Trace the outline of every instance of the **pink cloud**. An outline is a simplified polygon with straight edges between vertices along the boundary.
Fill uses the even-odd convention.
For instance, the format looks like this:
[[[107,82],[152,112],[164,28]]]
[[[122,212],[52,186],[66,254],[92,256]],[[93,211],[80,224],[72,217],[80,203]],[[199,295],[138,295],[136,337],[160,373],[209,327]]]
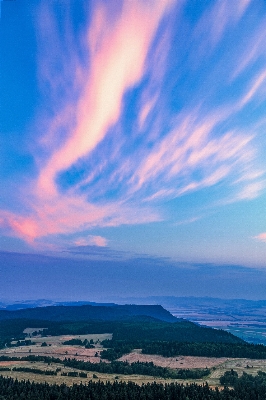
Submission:
[[[142,109],[140,110],[139,117],[139,125],[140,129],[142,129],[151,111],[155,105],[157,100],[158,100],[158,94],[151,99],[148,99],[147,102],[144,103]]]
[[[240,200],[248,200],[256,198],[262,193],[265,188],[266,184],[265,180],[259,180],[261,181],[257,181],[245,184],[244,186],[237,195],[237,199]]]
[[[240,105],[240,107],[243,107],[253,99],[255,95],[257,95],[259,91],[263,86],[263,85],[266,81],[266,71],[262,71],[256,76],[252,83],[250,87],[247,91],[246,93],[241,100]],[[264,86],[264,93],[265,91],[265,84]]]
[[[80,158],[88,154],[104,137],[109,127],[116,122],[121,112],[123,95],[127,89],[135,85],[141,78],[145,70],[145,61],[152,39],[161,19],[168,7],[169,1],[155,1],[153,5],[142,2],[125,2],[120,15],[115,19],[110,20],[108,7],[98,6],[94,12],[92,23],[87,35],[87,44],[90,54],[91,61],[88,73],[84,78],[83,87],[83,93],[77,103],[72,104],[75,111],[76,126],[61,147],[52,154],[46,165],[41,171],[38,182],[38,190],[43,195],[54,195],[56,191],[54,180],[57,173],[69,167]]]
[[[230,29],[232,26],[236,25],[243,16],[251,2],[251,0],[241,0],[234,2],[230,0],[219,0],[209,3],[211,4],[202,15],[198,22],[193,29],[192,37],[193,41],[193,50],[191,53],[191,65],[199,65],[200,62],[204,62],[206,57],[210,56],[212,52],[219,44],[222,40],[226,31]]]
[[[163,91],[162,82],[165,73],[170,34],[162,35],[154,54],[150,55],[149,50],[161,21],[172,2],[159,0],[151,2],[135,1],[121,2],[121,10],[115,14],[108,2],[95,2],[91,23],[77,44],[68,26],[66,33],[66,44],[61,42],[57,27],[46,2],[41,16],[41,30],[44,35],[40,52],[41,62],[41,77],[48,86],[55,108],[40,121],[40,132],[47,132],[38,140],[41,150],[36,157],[40,175],[31,185],[27,206],[32,210],[26,218],[12,213],[0,213],[0,224],[4,229],[30,242],[44,236],[81,232],[92,227],[142,223],[161,220],[162,216],[152,208],[155,201],[171,198],[228,180],[236,189],[235,199],[239,200],[256,198],[265,187],[262,171],[255,162],[257,150],[254,145],[255,133],[233,126],[230,130],[226,128],[228,120],[234,117],[265,88],[265,72],[255,73],[247,79],[247,89],[244,93],[220,106],[212,105],[212,93],[216,88],[217,82],[203,80],[199,90],[200,100],[195,93],[181,111],[168,120],[168,115],[160,102]],[[113,140],[114,144],[98,156],[97,160],[80,184],[65,193],[58,190],[55,181],[58,174],[71,166],[76,166],[82,158],[88,156],[105,137],[110,127],[118,122],[123,110],[123,100],[127,90],[138,84],[148,71],[151,77],[142,94],[136,117],[136,131],[132,134],[141,137],[142,145],[125,158],[121,150],[127,139],[125,132],[120,133],[118,128]],[[192,44],[190,52],[199,62],[220,43],[227,28],[241,19],[250,2],[239,0],[233,7],[230,1],[218,1],[205,13],[192,33]],[[90,203],[96,192],[105,195],[119,181],[123,186],[123,194],[112,203],[106,200],[100,205]],[[76,245],[92,244],[102,246],[107,243],[105,238],[91,235],[77,240]],[[102,172],[110,160],[116,165],[105,181]],[[89,62],[81,62],[75,47],[80,45]],[[242,72],[246,65],[243,56],[235,57],[235,64],[243,59]],[[95,177],[100,183],[95,189],[92,182]],[[57,65],[63,66],[59,73],[55,71]],[[257,53],[251,56],[251,61],[256,59]],[[87,184],[88,188],[85,196],[83,189]],[[169,130],[164,129],[169,122]],[[190,68],[196,68],[192,62]]]
[[[108,242],[107,239],[101,236],[98,236],[90,235],[88,236],[83,238],[79,238],[75,240],[74,244],[77,246],[81,246],[94,245],[100,247],[106,247]]]
[[[55,182],[56,175],[88,154],[104,138],[109,127],[117,121],[120,116],[125,92],[139,82],[146,70],[146,56],[161,19],[171,5],[171,1],[155,1],[149,4],[141,1],[129,2],[125,1],[116,15],[109,9],[113,5],[95,3],[91,23],[80,42],[83,44],[83,49],[89,56],[89,65],[85,66],[75,52],[76,44],[68,26],[66,24],[66,41],[62,42],[50,6],[46,3],[42,5],[39,23],[41,43],[40,54],[40,84],[47,87],[53,103],[59,105],[52,116],[48,115],[38,123],[47,133],[41,136],[40,144],[46,157],[40,155],[36,160],[40,168],[38,179],[31,184],[27,206],[31,211],[29,217],[24,217],[11,213],[3,215],[0,222],[3,229],[8,230],[30,242],[39,237],[58,234],[66,234],[90,228],[98,225],[113,226],[117,224],[147,222],[159,219],[157,212],[137,206],[133,214],[131,208],[123,204],[107,204],[99,206],[91,204],[86,197],[73,192],[65,194],[58,192]],[[106,245],[105,239],[98,236],[91,236],[88,240],[98,246]],[[62,93],[66,96],[63,102]]]
[[[13,214],[15,213],[0,210],[0,226],[6,233],[25,239],[31,244],[38,235],[38,226],[36,222],[33,218],[25,217],[19,215]]]
[[[252,136],[245,135],[240,133],[226,132],[218,138],[213,138],[212,134],[216,127],[227,116],[225,112],[221,113],[216,113],[205,116],[203,124],[198,112],[195,109],[195,115],[190,111],[190,115],[184,115],[183,118],[173,131],[170,131],[149,153],[135,172],[131,179],[132,186],[131,189],[132,193],[139,191],[147,185],[157,181],[164,182],[166,186],[148,197],[150,199],[166,196],[166,192],[172,195],[170,196],[178,195],[187,191],[195,190],[200,187],[209,186],[213,185],[227,177],[236,173],[238,168],[241,177],[243,167],[248,165],[254,159],[254,153],[251,146]],[[167,182],[172,182],[175,177],[179,179],[183,177],[183,184],[174,190],[171,184],[171,191]],[[202,169],[202,178],[196,182],[191,181],[191,174],[198,168]]]
[[[180,114],[169,131],[161,140],[154,140],[162,128],[163,119],[157,118],[150,131],[146,143],[153,142],[153,147],[146,146],[135,156],[126,160],[122,159],[108,182],[126,182],[128,188],[123,195],[123,201],[98,207],[89,203],[87,199],[76,192],[59,193],[54,180],[58,173],[68,168],[90,153],[104,138],[109,128],[118,121],[122,111],[124,95],[128,89],[136,85],[144,75],[148,68],[153,70],[153,83],[158,83],[156,91],[146,91],[139,111],[138,120],[141,129],[157,107],[160,100],[160,80],[164,73],[167,48],[165,41],[161,40],[160,54],[154,56],[160,65],[152,69],[147,56],[151,44],[162,17],[168,9],[170,2],[155,1],[152,5],[138,1],[124,3],[120,13],[110,19],[108,6],[98,4],[93,12],[92,23],[84,35],[83,43],[89,54],[90,65],[86,68],[75,55],[68,66],[65,60],[63,75],[67,77],[66,83],[72,75],[75,87],[83,87],[78,98],[67,97],[65,106],[51,119],[48,132],[42,139],[47,149],[51,149],[46,161],[41,167],[37,183],[33,190],[34,198],[34,220],[39,222],[37,236],[62,233],[69,233],[99,225],[117,225],[125,223],[135,223],[160,219],[159,215],[151,209],[145,211],[141,206],[137,206],[133,215],[125,202],[131,200],[138,193],[142,193],[146,203],[155,200],[174,197],[219,183],[226,179],[233,178],[235,185],[240,185],[243,170],[253,170],[254,150],[251,144],[253,137],[250,133],[226,130],[215,138],[213,132],[223,123],[252,99],[264,82],[265,76],[262,74],[254,78],[245,94],[233,104],[226,104],[222,107],[202,112],[204,100],[192,108],[191,104]],[[228,26],[240,20],[249,5],[249,1],[240,1],[232,8],[228,2],[218,1],[200,20],[193,34],[196,45],[200,41],[197,36],[199,32],[210,37],[207,41],[201,40],[207,46],[209,51],[220,42]],[[238,189],[237,199],[257,197],[265,185],[254,178],[248,185],[244,184]],[[65,84],[61,76],[52,76],[46,60],[41,71],[54,88],[55,96],[58,88]],[[124,139],[117,137],[116,148],[111,150],[118,156]],[[48,17],[45,24],[51,28],[52,38],[56,37],[56,28]],[[97,175],[93,169],[83,182],[85,186]],[[59,55],[52,48],[53,57],[65,57],[58,43]],[[62,138],[55,135],[62,128],[69,130]],[[201,174],[197,181],[193,178],[193,171],[201,169]],[[106,154],[98,171],[109,161]],[[210,29],[206,29],[206,20]]]
[[[240,46],[241,53],[236,53],[235,57],[236,59],[235,66],[232,70],[231,76],[230,80],[235,80],[243,73],[252,65],[262,57],[265,55],[265,38],[266,40],[265,24],[266,22],[264,17],[257,25],[253,27],[254,29],[249,31],[248,34],[242,44],[243,47]]]
[[[49,202],[46,198],[44,202],[37,198],[28,204],[33,208],[30,216],[24,217],[15,213],[2,211],[0,213],[0,226],[4,234],[18,236],[33,245],[35,239],[51,235],[66,234],[70,234],[99,226],[116,226],[124,224],[132,224],[147,223],[162,219],[156,211],[146,207],[135,205],[132,213],[132,207],[121,204],[107,204],[99,206],[93,205],[87,202],[85,198],[70,196],[68,197],[62,197],[52,198]],[[90,236],[95,245],[104,246],[104,240],[97,236]],[[39,245],[36,241],[36,246]]]
[[[264,232],[254,237],[254,239],[256,239],[263,242],[266,242],[266,232]]]

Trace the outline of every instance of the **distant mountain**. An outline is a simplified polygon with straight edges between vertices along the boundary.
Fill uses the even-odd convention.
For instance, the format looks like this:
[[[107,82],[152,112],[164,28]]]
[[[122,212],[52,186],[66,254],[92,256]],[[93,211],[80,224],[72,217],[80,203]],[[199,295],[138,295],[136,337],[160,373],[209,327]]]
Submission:
[[[168,311],[159,305],[123,305],[110,304],[106,305],[92,305],[70,306],[52,306],[31,308],[27,308],[16,310],[0,310],[0,320],[21,319],[48,320],[46,321],[86,321],[90,320],[107,321],[127,320],[132,317],[141,316],[151,317],[166,322],[177,322],[179,319],[175,317]]]
[[[192,322],[175,317],[160,305],[136,305],[132,304],[120,305],[110,303],[106,305],[89,305],[61,306],[52,306],[18,309],[20,310],[0,310],[0,340],[2,336],[2,346],[5,340],[11,340],[18,335],[22,335],[23,330],[27,327],[47,327],[46,334],[51,335],[68,334],[72,335],[79,334],[112,332],[114,340],[149,341],[165,341],[231,343],[242,343],[242,340],[224,331],[200,326]]]
[[[219,307],[223,309],[227,308],[234,310],[236,307],[239,308],[243,307],[254,308],[266,307],[266,300],[259,300],[237,299],[227,299],[207,297],[192,297],[194,296],[187,297],[165,296],[149,296],[145,297],[137,297],[115,298],[111,300],[119,304],[123,303],[146,304],[160,304],[164,307],[188,307],[192,306],[201,307]]]
[[[86,301],[56,301],[44,299],[39,299],[37,300],[26,300],[22,302],[16,302],[12,303],[0,302],[0,310],[15,310],[33,308],[39,307],[56,306],[79,306],[83,305],[100,306],[114,306],[117,304],[113,303],[101,303]]]

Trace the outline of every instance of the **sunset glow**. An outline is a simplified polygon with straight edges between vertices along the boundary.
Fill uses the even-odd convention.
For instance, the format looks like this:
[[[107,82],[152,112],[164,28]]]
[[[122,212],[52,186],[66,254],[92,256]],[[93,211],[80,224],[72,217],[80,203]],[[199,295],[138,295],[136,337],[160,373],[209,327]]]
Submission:
[[[60,2],[40,0],[25,3],[18,0],[14,2],[3,2],[1,18],[3,65],[2,80],[3,106],[1,112],[1,203],[0,208],[1,250],[11,252],[40,252],[44,254],[52,249],[63,254],[70,248],[98,247],[128,254],[143,254],[153,257],[167,257],[174,262],[232,264],[264,269],[266,257],[266,181],[265,177],[266,125],[266,3],[262,0],[212,0],[204,1],[188,0],[78,1],[66,0],[63,8]]]

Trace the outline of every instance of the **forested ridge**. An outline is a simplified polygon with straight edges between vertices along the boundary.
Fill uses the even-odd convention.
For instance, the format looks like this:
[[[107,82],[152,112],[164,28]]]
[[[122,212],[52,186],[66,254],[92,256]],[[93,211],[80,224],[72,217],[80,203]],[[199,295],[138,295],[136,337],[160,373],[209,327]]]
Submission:
[[[199,326],[189,321],[183,320],[176,322],[170,322],[160,321],[150,317],[144,316],[136,316],[127,320],[119,321],[97,321],[93,320],[83,321],[48,321],[21,319],[13,320],[2,320],[0,326],[0,348],[9,347],[12,340],[25,340],[25,335],[23,332],[25,328],[33,327],[41,327],[46,329],[43,332],[43,336],[75,335],[113,333],[113,340],[118,341],[136,342],[137,341],[146,342],[157,341],[204,342],[244,343],[243,340],[225,331]]]
[[[137,341],[157,341],[164,340],[162,341],[201,342],[213,342],[236,343],[243,343],[243,340],[223,330],[200,326],[192,322],[186,320],[182,320],[174,323],[169,323],[158,321],[143,323],[125,323],[118,328],[113,330],[113,340],[118,341],[118,340]]]
[[[49,385],[46,383],[37,383],[26,381],[20,381],[0,376],[0,400],[103,400],[265,400],[266,396],[266,373],[258,373],[257,377],[245,373],[240,377],[235,377],[231,390],[226,386],[221,390],[210,388],[207,383],[202,385],[193,384],[187,385],[179,384],[175,383],[165,384],[154,383],[139,385],[132,382],[125,383],[116,381],[112,383],[94,382],[90,381],[87,385],[81,384],[69,387],[64,384],[60,385]]]

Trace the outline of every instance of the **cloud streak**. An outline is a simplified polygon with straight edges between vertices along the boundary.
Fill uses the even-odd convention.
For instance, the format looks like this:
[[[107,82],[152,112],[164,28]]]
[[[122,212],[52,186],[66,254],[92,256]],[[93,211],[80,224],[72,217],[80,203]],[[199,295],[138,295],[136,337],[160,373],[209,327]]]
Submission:
[[[56,193],[55,180],[57,173],[68,168],[79,159],[87,155],[104,137],[109,129],[118,119],[121,113],[123,94],[131,87],[137,84],[143,75],[145,67],[145,61],[150,44],[159,22],[167,7],[167,2],[160,2],[156,1],[151,8],[143,2],[125,2],[119,15],[115,21],[109,18],[110,8],[99,3],[95,8],[90,28],[87,33],[87,44],[91,62],[81,96],[77,103],[72,106],[76,108],[76,125],[70,135],[61,148],[52,154],[47,164],[42,170],[38,182],[38,188],[42,194],[54,195]]]
[[[262,15],[260,24],[251,24],[249,15],[250,1],[238,1],[233,7],[229,1],[216,1],[201,13],[193,23],[185,17],[187,2],[138,1],[93,2],[83,29],[75,32],[71,26],[70,10],[66,9],[60,30],[53,6],[45,4],[41,7],[38,27],[40,36],[39,67],[41,87],[49,95],[51,111],[39,116],[37,139],[32,148],[40,174],[25,189],[24,206],[28,211],[21,215],[10,210],[0,212],[0,223],[4,232],[24,239],[33,244],[35,239],[51,235],[79,233],[75,245],[107,246],[107,239],[82,232],[97,226],[146,223],[164,219],[163,201],[219,185],[221,189],[221,196],[232,201],[250,200],[259,196],[265,189],[264,169],[260,161],[260,146],[257,138],[265,125],[261,118],[249,116],[246,109],[254,109],[264,101],[266,88],[265,57],[264,25],[266,16]],[[250,33],[249,46],[258,37],[259,43],[248,57],[239,44],[242,31]],[[233,40],[235,33],[240,35],[239,40]]]
[[[82,238],[77,238],[74,243],[75,243],[76,246],[81,246],[94,245],[100,247],[106,247],[108,242],[107,239],[101,236],[91,235],[90,234],[87,238],[81,237]]]
[[[266,232],[262,232],[264,233],[261,233],[258,235],[254,237],[254,239],[258,239],[257,240],[262,242],[266,242]]]

